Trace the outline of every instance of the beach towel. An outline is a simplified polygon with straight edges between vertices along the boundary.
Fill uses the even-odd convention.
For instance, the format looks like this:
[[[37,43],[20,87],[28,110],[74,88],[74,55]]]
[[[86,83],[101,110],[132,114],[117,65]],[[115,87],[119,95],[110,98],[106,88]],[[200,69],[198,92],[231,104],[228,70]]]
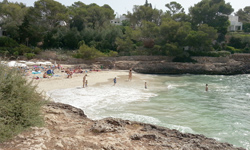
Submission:
[[[41,74],[41,72],[39,71],[32,71],[32,74]]]

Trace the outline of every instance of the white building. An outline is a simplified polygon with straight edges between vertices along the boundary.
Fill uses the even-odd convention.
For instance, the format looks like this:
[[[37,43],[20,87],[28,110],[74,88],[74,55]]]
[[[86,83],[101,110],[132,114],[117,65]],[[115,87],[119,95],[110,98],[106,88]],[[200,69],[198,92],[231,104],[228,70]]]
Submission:
[[[59,21],[59,25],[62,26],[67,26],[67,23],[64,21]]]
[[[118,25],[122,25],[122,21],[127,20],[129,19],[125,17],[127,16],[123,15],[121,16],[119,17],[121,18],[116,18],[110,21],[111,24]]]
[[[238,16],[229,15],[229,17],[228,15],[230,23],[229,30],[230,31],[238,31],[242,30],[242,26],[243,26],[242,22],[238,22]]]

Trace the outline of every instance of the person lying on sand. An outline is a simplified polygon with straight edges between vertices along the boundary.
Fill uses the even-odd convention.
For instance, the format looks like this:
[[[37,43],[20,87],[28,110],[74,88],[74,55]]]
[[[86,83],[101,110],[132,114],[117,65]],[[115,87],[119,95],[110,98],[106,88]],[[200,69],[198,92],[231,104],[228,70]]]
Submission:
[[[39,79],[39,77],[37,76],[35,77],[32,78],[34,79]]]
[[[43,78],[49,78],[49,77],[46,71],[45,71],[43,75]]]
[[[75,68],[74,73],[83,73],[83,70],[81,69],[76,69]]]

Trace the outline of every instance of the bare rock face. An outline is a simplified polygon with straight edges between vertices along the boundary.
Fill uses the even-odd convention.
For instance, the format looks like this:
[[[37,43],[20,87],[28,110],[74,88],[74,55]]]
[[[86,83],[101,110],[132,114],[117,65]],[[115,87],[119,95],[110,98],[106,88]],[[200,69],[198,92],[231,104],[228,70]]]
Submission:
[[[197,60],[197,63],[190,63],[172,62],[173,58],[164,56],[137,56],[110,58],[104,58],[98,61],[105,66],[110,62],[109,66],[113,66],[115,63],[115,69],[124,70],[128,70],[132,68],[135,71],[139,73],[154,74],[187,74],[185,73],[194,74],[206,74],[215,75],[213,74],[220,75],[232,75],[239,74],[250,73],[250,55],[243,59],[239,59],[245,55],[236,58],[232,56],[232,58],[226,57],[196,57],[193,59]]]
[[[250,67],[250,66],[245,63],[232,60],[231,60],[226,63],[184,63],[166,62],[162,61],[146,62],[141,62],[134,66],[133,70],[140,73],[161,74],[187,74],[185,73],[194,74],[204,74],[229,75],[238,74],[249,73],[249,71],[248,67]]]
[[[13,140],[0,144],[0,150],[128,150],[202,150],[244,150],[243,148],[239,148],[227,143],[222,143],[210,138],[208,138],[202,135],[184,133],[166,128],[149,124],[113,118],[108,118],[94,121],[87,118],[83,111],[79,109],[66,104],[56,103],[51,103],[43,108],[45,124],[45,127],[33,127],[28,131],[16,136]]]

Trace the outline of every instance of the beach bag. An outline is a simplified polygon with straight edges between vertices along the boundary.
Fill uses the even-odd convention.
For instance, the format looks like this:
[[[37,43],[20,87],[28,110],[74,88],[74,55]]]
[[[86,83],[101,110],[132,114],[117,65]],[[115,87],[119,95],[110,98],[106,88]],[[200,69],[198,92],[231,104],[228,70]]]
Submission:
[[[48,75],[52,76],[53,72],[50,68],[47,72]]]

